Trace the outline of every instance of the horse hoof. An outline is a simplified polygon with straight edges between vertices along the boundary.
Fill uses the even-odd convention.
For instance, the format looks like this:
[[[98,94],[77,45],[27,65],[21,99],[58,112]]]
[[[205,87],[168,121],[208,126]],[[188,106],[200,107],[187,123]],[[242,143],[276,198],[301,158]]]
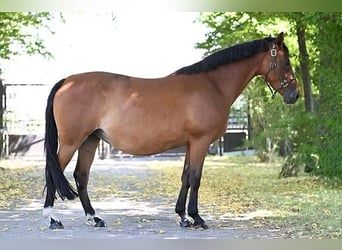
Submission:
[[[64,229],[64,225],[60,222],[62,221],[57,221],[53,219],[51,219],[49,227],[49,229],[55,230],[58,229]]]
[[[202,229],[200,228],[205,229],[203,230],[210,228],[205,224],[207,223],[203,222],[201,223],[194,223],[193,227],[196,229]]]
[[[103,220],[99,218],[94,218],[95,223],[94,227],[106,227],[107,226],[104,220]]]
[[[180,223],[179,221],[180,226],[186,228],[187,227],[191,227],[192,223],[188,219],[184,218],[185,219],[181,219]]]

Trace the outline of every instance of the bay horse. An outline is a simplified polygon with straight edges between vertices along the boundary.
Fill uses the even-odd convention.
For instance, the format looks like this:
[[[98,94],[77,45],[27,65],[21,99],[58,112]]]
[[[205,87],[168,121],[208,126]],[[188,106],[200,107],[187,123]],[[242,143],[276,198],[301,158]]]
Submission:
[[[105,140],[116,148],[129,154],[145,156],[162,152],[169,149],[185,145],[187,149],[181,179],[181,187],[174,211],[180,216],[180,226],[185,227],[194,226],[206,229],[207,225],[198,212],[198,194],[204,161],[209,145],[226,132],[229,108],[254,76],[262,76],[269,87],[283,96],[283,101],[288,104],[294,104],[300,95],[290,63],[288,49],[284,43],[284,36],[282,32],[276,37],[269,37],[238,44],[219,51],[192,65],[184,67],[165,77],[154,79],[145,79],[105,72],[88,72],[70,76],[54,85],[47,99],[45,141],[46,163],[45,173],[46,185],[46,198],[42,215],[49,218],[49,229],[64,229],[62,223],[52,211],[57,192],[62,200],[79,197],[86,215],[96,227],[104,227],[107,223],[94,211],[89,198],[87,188],[90,169],[100,139]],[[63,172],[77,150],[78,158],[73,175],[75,179],[77,190],[72,187]],[[191,218],[186,215],[186,200],[190,189],[187,213]]]

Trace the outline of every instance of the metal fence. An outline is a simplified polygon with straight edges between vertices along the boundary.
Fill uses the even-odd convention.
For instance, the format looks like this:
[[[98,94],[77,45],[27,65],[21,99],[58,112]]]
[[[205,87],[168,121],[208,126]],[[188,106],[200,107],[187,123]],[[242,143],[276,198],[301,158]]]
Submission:
[[[1,143],[2,141],[1,153],[2,157],[19,156],[27,155],[42,156],[43,154],[43,143],[45,107],[47,96],[51,87],[50,85],[34,84],[9,84],[0,82],[1,98],[0,114],[1,114],[0,122],[2,138]]]

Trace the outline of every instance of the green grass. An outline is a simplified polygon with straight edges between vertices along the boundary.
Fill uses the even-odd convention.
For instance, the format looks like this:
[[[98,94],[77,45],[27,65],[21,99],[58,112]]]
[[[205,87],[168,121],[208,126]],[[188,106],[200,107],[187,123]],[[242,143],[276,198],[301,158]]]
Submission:
[[[342,187],[334,187],[328,186],[319,178],[300,173],[298,177],[290,178],[278,178],[281,162],[269,163],[270,164],[259,163],[256,157],[207,157],[203,171],[201,186],[199,193],[199,209],[204,218],[209,215],[213,216],[218,219],[222,217],[227,218],[233,222],[235,218],[248,218],[248,227],[277,229],[283,232],[283,237],[287,238],[342,239]],[[91,174],[89,186],[90,197],[93,201],[107,198],[124,197],[135,199],[140,201],[153,200],[157,201],[161,204],[174,206],[177,198],[181,182],[180,178],[182,170],[183,161],[159,161],[144,162],[144,178],[140,178],[136,175],[132,174],[125,175],[105,174],[95,171]],[[20,169],[12,170],[1,170],[0,181],[0,209],[8,209],[21,203],[28,202],[32,199],[42,199],[41,194],[44,183],[44,172],[42,168],[29,168],[24,171]],[[113,170],[117,162],[113,161]]]
[[[265,222],[276,227],[288,229],[289,237],[316,238],[342,238],[342,189],[332,188],[325,186],[323,182],[316,177],[302,174],[298,177],[292,178],[278,178],[280,167],[280,163],[266,164],[260,164],[254,157],[238,157],[236,158],[228,157],[219,159],[218,162],[234,162],[234,164],[219,167],[216,170],[214,165],[209,164],[203,177],[203,190],[205,194],[212,197],[205,199],[205,202],[209,203],[210,199],[218,203],[220,210],[227,210],[234,214],[245,213],[261,210],[266,210],[271,212],[272,216],[264,218]],[[221,199],[219,194],[223,194],[226,199]],[[211,163],[210,157],[208,160]]]

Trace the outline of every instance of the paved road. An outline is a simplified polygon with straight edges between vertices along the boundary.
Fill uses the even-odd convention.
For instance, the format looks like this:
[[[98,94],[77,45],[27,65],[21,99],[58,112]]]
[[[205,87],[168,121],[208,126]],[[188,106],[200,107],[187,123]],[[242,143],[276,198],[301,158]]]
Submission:
[[[79,200],[69,201],[64,201],[58,200],[55,207],[65,226],[65,230],[51,230],[47,228],[47,221],[42,216],[42,210],[43,198],[32,199],[28,200],[19,200],[14,207],[0,210],[0,239],[76,239],[80,238],[97,239],[101,238],[108,239],[116,238],[120,239],[127,238],[176,238],[208,238],[233,239],[237,238],[241,239],[250,238],[282,238],[281,233],[276,230],[261,228],[254,229],[248,226],[242,227],[247,221],[236,221],[217,215],[203,215],[209,227],[209,230],[203,230],[187,228],[188,229],[180,228],[177,223],[178,218],[174,212],[174,205],[169,204],[157,199],[140,201],[126,196],[124,197],[110,197],[98,199],[94,199],[93,205],[99,214],[104,218],[108,225],[106,228],[95,228],[87,223],[81,206]],[[123,176],[128,175],[137,178],[148,178],[155,173],[148,166],[146,159],[142,161],[136,159],[132,161],[125,160],[124,162],[104,160],[106,161],[96,161],[95,165],[92,169],[92,175],[98,176],[105,175]],[[72,170],[67,170],[66,174],[70,174]],[[41,172],[43,170],[42,166],[38,166]],[[95,186],[97,181],[91,180],[94,184]]]

